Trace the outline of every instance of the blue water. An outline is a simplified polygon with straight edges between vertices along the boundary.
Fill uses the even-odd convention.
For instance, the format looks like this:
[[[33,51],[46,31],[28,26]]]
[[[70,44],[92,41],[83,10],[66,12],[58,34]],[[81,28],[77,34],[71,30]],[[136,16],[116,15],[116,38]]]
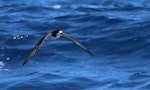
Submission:
[[[149,90],[150,88],[150,4],[149,0],[0,0],[0,90]],[[63,38],[59,39],[55,41],[46,41],[40,49],[32,59],[24,66],[21,65],[34,46],[45,34],[56,29],[62,29],[66,33],[70,34],[78,39],[88,48],[92,51],[95,57],[92,57],[83,51],[71,42]]]

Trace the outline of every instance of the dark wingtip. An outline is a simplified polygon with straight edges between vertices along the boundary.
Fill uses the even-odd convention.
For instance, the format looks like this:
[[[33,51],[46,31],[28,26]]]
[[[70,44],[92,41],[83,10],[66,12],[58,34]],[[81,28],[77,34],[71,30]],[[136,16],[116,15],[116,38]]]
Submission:
[[[94,54],[90,52],[90,54],[93,58],[94,56]]]
[[[94,57],[94,54],[89,50],[87,51],[85,51],[93,57]]]
[[[94,57],[94,54],[91,54],[92,57]]]
[[[24,66],[27,62],[24,62],[22,65]]]

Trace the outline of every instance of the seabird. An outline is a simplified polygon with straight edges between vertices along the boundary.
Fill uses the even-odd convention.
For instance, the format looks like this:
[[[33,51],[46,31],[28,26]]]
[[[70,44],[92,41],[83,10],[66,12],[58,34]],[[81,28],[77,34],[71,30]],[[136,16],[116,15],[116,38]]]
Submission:
[[[90,52],[92,51],[89,50],[84,46],[75,38],[65,33],[61,30],[55,30],[47,34],[43,37],[40,39],[40,40],[35,46],[31,52],[28,56],[23,63],[23,65],[25,65],[37,51],[44,42],[46,39],[55,40],[61,37],[63,37],[69,40],[70,40],[85,51],[86,52],[90,54],[91,56],[95,56]]]

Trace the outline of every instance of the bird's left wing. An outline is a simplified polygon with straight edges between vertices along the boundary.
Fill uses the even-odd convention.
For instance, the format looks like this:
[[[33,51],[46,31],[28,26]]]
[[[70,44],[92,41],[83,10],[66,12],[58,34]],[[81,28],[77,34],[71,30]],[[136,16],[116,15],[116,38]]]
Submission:
[[[28,56],[23,63],[24,66],[31,58],[38,50],[40,47],[42,45],[49,35],[51,35],[51,33],[48,33],[48,34],[41,38],[40,40],[35,46],[31,52]]]
[[[88,53],[92,56],[94,56],[92,52],[84,46],[75,38],[65,33],[62,33],[61,36],[68,39],[72,41],[78,46],[84,50],[84,51]]]

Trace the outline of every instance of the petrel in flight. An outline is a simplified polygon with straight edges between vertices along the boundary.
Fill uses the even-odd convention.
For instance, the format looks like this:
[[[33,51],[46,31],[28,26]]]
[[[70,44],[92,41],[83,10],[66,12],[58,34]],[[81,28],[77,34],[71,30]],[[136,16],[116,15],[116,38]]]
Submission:
[[[84,51],[88,53],[92,56],[94,56],[91,52],[90,50],[89,50],[84,46],[75,38],[65,33],[61,30],[55,30],[51,32],[46,35],[40,39],[40,40],[35,46],[31,52],[28,56],[23,63],[23,65],[25,65],[37,51],[44,42],[46,39],[55,40],[61,37],[63,37],[67,39],[72,41],[73,42],[78,46],[84,50]]]

